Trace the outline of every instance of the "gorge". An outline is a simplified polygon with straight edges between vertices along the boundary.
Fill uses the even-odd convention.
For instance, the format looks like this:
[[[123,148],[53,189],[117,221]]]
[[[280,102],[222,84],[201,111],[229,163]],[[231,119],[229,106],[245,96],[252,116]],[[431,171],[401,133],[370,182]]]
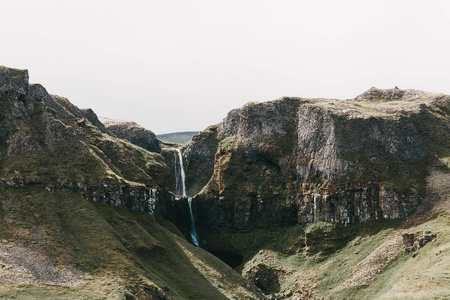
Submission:
[[[28,84],[28,71],[0,67],[0,171],[1,175],[0,240],[0,298],[61,299],[321,299],[445,298],[450,295],[447,272],[450,267],[450,95],[412,90],[372,88],[353,99],[343,100],[284,97],[273,101],[247,104],[230,112],[223,121],[197,134],[185,145],[158,141],[154,133],[133,122],[99,118],[91,109],[79,109],[65,98],[51,95],[40,84]]]

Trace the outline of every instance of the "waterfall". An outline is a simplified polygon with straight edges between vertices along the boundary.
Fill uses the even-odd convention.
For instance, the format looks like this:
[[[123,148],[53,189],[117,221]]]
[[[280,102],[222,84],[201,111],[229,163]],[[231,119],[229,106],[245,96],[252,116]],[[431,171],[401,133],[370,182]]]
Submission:
[[[199,247],[199,243],[198,236],[195,226],[195,222],[192,210],[192,198],[188,198],[189,209],[190,211],[191,229],[191,235],[192,243],[198,247]]]
[[[175,149],[174,157],[174,161],[176,185],[176,194],[182,196],[187,196],[185,184],[185,174],[183,160],[181,152],[179,149]]]
[[[185,174],[183,160],[181,152],[179,149],[175,149],[174,156],[175,179],[176,179],[176,195],[187,197],[185,182]],[[190,213],[191,229],[191,235],[192,243],[198,247],[199,247],[198,235],[195,227],[195,223],[194,216],[192,210],[192,198],[188,198],[189,209]]]

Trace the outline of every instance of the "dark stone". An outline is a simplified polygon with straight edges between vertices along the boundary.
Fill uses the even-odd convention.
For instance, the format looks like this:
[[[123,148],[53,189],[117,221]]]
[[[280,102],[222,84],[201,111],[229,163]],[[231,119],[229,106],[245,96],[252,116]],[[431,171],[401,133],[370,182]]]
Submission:
[[[430,231],[424,231],[426,232],[407,233],[403,234],[403,241],[405,249],[404,252],[405,255],[410,254],[413,258],[417,255],[416,251],[417,251],[426,245],[427,243],[432,241],[436,239],[436,234],[434,234]]]
[[[280,284],[278,276],[278,270],[272,268],[262,263],[260,263],[252,268],[247,275],[247,277],[250,277],[256,286],[260,288],[265,294],[271,294],[276,293],[280,291]]]
[[[19,97],[19,95],[24,95],[28,93],[29,87],[29,78],[28,71],[24,70],[9,68],[0,65],[0,95],[5,94],[15,97]]]

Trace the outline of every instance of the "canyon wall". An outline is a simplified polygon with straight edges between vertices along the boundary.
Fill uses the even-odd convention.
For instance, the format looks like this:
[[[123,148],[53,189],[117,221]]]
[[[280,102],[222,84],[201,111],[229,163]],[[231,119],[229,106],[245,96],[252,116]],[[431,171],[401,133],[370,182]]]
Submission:
[[[349,100],[290,98],[286,97],[273,101],[261,103],[249,103],[242,108],[231,111],[221,123],[206,130],[193,138],[183,151],[187,161],[188,190],[193,194],[198,193],[193,202],[194,213],[199,220],[198,227],[206,229],[239,231],[266,224],[286,225],[322,221],[350,224],[377,219],[393,219],[406,217],[411,214],[423,196],[428,164],[441,163],[438,158],[443,155],[439,149],[448,149],[450,137],[449,110],[450,97],[445,95],[409,90],[371,88],[360,96]]]

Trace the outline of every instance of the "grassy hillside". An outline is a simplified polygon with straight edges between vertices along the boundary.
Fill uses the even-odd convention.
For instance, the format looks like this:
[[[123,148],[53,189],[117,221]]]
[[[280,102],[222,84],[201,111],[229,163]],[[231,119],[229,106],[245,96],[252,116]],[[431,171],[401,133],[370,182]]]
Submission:
[[[413,216],[402,220],[381,220],[345,226],[330,223],[320,222],[306,226],[297,225],[285,228],[279,228],[271,226],[252,229],[248,232],[210,234],[208,247],[212,252],[221,251],[243,256],[243,263],[236,268],[245,277],[250,279],[266,293],[272,295],[278,299],[341,299],[448,299],[450,295],[450,255],[450,174],[449,170],[441,166],[431,169],[427,181],[426,197]]]
[[[187,132],[179,132],[171,133],[156,135],[157,139],[158,139],[164,142],[174,143],[183,145],[191,140],[193,136],[199,133],[198,131],[189,131]]]
[[[7,299],[15,297],[22,299],[106,299],[153,299],[226,299],[226,295],[241,299],[245,297],[258,298],[255,290],[247,290],[245,281],[233,270],[212,255],[190,244],[170,222],[142,212],[133,213],[120,209],[114,209],[105,204],[86,200],[78,195],[59,192],[50,193],[36,187],[20,188],[13,188],[0,184],[1,215],[0,272],[0,298]]]
[[[39,187],[12,188],[0,183],[0,241],[0,299],[105,299],[148,299],[152,297],[166,299],[224,299],[228,297],[258,299],[258,293],[247,286],[239,274],[211,255],[187,242],[173,224],[163,219],[140,212],[133,213],[120,209],[114,209],[102,203],[89,201],[77,195],[57,191],[50,193]],[[450,204],[448,182],[450,173],[435,169],[429,177],[427,200],[418,210],[418,215],[407,220],[377,221],[358,225],[342,226],[329,223],[317,223],[305,227],[298,225],[288,228],[262,228],[236,234],[221,233],[215,240],[230,251],[242,254],[244,262],[238,269],[242,274],[280,299],[295,299],[300,296],[309,299],[428,299],[444,299],[450,296],[448,271],[450,267]],[[406,254],[402,233],[423,233],[429,231],[437,237],[415,252]],[[269,284],[260,284],[265,277]]]

